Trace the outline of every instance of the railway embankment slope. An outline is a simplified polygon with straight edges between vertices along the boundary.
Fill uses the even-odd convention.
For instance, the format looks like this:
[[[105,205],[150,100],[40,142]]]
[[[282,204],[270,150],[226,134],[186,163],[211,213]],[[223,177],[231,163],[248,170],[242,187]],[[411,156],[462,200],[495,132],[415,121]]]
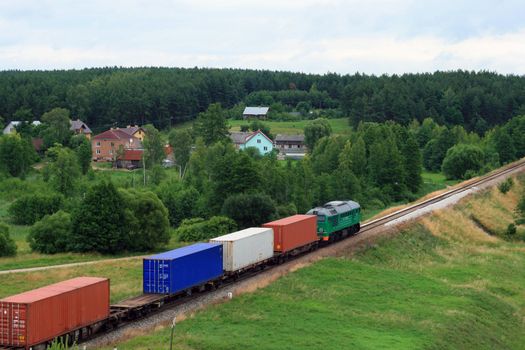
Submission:
[[[489,349],[522,349],[525,341],[525,244],[522,239],[525,234],[525,226],[518,226],[515,234],[508,235],[508,225],[516,220],[516,205],[525,188],[524,175],[514,178],[514,186],[505,194],[494,187],[465,198],[455,206],[443,209],[394,229],[393,234],[363,245],[360,249],[350,248],[335,257],[328,257],[279,279],[267,287],[234,298],[230,301],[213,305],[189,315],[176,326],[174,344],[177,349],[280,349],[284,348],[303,349],[319,348],[328,349],[375,349],[379,348],[400,349],[451,349],[466,348]],[[119,349],[145,349],[164,348],[169,344],[170,328],[160,328],[146,335],[140,335],[140,330],[130,335],[131,339],[117,345]]]

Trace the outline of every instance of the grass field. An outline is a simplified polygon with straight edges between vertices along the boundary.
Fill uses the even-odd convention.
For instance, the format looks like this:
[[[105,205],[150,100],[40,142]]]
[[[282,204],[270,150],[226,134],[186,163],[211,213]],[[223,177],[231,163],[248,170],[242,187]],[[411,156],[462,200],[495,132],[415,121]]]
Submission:
[[[177,324],[175,339],[175,349],[379,349],[522,349],[525,342],[525,243],[506,242],[489,235],[473,222],[467,209],[482,204],[485,212],[496,213],[502,211],[502,206],[511,208],[522,186],[515,186],[512,192],[502,197],[496,190],[479,194],[457,205],[455,209],[446,209],[407,227],[394,237],[381,240],[360,252],[339,258],[329,258],[285,276],[268,287],[236,298],[229,302],[212,306]],[[140,336],[118,345],[118,349],[150,349],[165,348],[169,342],[169,329],[162,329],[146,336]]]
[[[310,122],[310,120],[290,121],[274,121],[266,120],[262,122],[269,127],[272,134],[303,134],[304,127]],[[346,134],[350,133],[351,129],[347,118],[343,118],[339,119],[328,119],[329,124],[331,125],[333,134],[339,135]],[[241,125],[249,125],[250,121],[238,120],[234,120],[230,119],[228,122],[230,126],[230,131],[239,131]]]

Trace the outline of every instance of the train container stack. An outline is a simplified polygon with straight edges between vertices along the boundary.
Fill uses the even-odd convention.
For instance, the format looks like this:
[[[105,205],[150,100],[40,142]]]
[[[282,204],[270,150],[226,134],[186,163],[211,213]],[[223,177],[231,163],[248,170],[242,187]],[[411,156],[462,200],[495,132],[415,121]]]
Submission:
[[[318,242],[317,229],[317,223],[316,216],[310,215],[300,215],[298,214],[271,222],[264,224],[263,227],[268,228],[272,228],[274,233],[274,251],[279,252],[283,254],[302,247],[308,247]]]
[[[143,259],[143,292],[147,294],[151,293],[160,294],[174,294],[201,285],[218,278],[223,275],[223,251],[222,244],[212,243],[198,243],[156,255]]]
[[[222,236],[214,238],[210,242],[223,244],[223,269],[228,273],[239,271],[256,265],[273,257],[274,236],[272,228],[250,228],[235,232]]]
[[[109,316],[110,306],[110,291],[109,280],[105,278],[87,277],[79,277],[9,297],[0,300],[0,346],[28,349],[33,346],[53,339],[59,336],[96,323],[105,319]]]

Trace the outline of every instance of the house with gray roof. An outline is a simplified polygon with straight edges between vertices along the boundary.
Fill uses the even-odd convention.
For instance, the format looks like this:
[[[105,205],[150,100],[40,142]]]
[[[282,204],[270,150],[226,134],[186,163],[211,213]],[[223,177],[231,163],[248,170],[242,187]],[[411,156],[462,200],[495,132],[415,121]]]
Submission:
[[[81,120],[77,119],[78,120],[71,120],[70,123],[70,130],[74,132],[76,134],[81,134],[85,135],[87,139],[91,139],[92,133],[91,129],[83,122]]]
[[[253,147],[257,149],[263,155],[267,154],[273,150],[273,141],[267,136],[259,130],[254,132],[234,132],[230,133],[230,137],[232,141],[237,149],[245,149],[249,147]]]
[[[281,155],[295,158],[299,158],[303,157],[306,153],[307,149],[304,142],[304,135],[302,134],[293,135],[285,134],[277,134],[275,138],[275,146],[279,151]]]
[[[243,115],[243,119],[266,119],[268,114],[269,108],[270,107],[246,107],[244,110]]]
[[[21,124],[21,121],[12,121],[8,123],[8,124],[3,130],[3,134],[10,134],[16,132],[16,128]],[[37,126],[41,125],[41,121],[34,121],[30,123],[32,124],[30,125]]]

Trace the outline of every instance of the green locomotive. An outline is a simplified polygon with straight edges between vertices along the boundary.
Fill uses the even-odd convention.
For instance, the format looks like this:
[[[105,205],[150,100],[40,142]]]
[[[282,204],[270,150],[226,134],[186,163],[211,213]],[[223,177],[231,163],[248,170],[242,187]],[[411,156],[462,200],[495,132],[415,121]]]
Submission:
[[[317,216],[317,232],[319,237],[324,241],[329,241],[338,240],[345,236],[359,232],[360,228],[360,222],[361,218],[360,205],[356,202],[348,200],[346,201],[332,201],[327,203],[321,207],[314,208],[308,211],[307,214]]]

